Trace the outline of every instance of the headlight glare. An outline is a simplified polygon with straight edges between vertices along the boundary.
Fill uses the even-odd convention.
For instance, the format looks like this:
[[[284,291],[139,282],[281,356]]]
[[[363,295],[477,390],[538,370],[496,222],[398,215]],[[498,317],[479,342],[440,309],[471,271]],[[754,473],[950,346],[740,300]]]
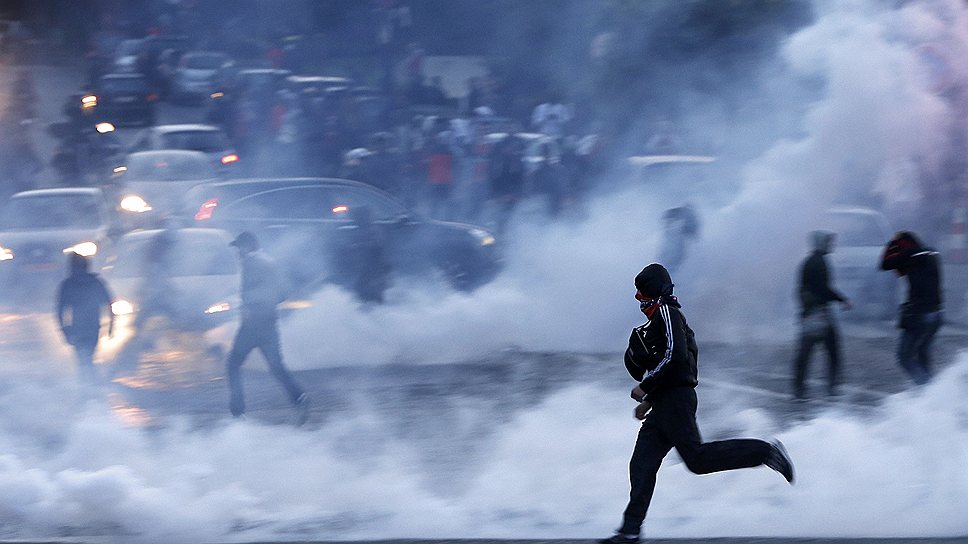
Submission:
[[[126,195],[120,202],[120,207],[122,210],[134,213],[143,213],[152,210],[152,207],[141,197],[137,195]]]
[[[11,249],[0,246],[0,261],[12,260],[14,258],[14,254]]]
[[[98,248],[97,243],[88,241],[79,243],[64,249],[62,253],[67,254],[72,253],[72,252],[85,257],[90,257],[96,255]]]
[[[219,313],[227,311],[231,309],[231,305],[225,301],[220,303],[214,304],[207,308],[204,312],[206,314],[212,314]]]
[[[111,304],[112,313],[116,316],[129,315],[134,312],[134,307],[130,302],[126,300],[121,299],[116,301]]]

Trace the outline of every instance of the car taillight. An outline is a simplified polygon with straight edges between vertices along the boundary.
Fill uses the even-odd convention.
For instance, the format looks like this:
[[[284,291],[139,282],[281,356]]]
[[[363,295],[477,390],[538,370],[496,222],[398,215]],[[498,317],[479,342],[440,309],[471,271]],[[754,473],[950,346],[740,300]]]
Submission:
[[[221,162],[224,166],[228,164],[233,163],[239,160],[239,157],[235,154],[231,154],[224,156],[221,158]]]
[[[202,204],[197,212],[193,218],[198,221],[207,220],[211,219],[214,211],[218,204],[218,198],[214,198],[209,200],[208,200]]]
[[[151,102],[155,101],[160,97],[156,94],[152,93],[147,95],[146,96],[146,101]]]

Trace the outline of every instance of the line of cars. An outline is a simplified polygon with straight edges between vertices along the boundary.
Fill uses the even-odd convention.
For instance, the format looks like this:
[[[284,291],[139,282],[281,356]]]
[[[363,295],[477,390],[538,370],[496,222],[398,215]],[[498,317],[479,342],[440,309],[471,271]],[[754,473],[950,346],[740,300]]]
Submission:
[[[220,179],[209,157],[198,151],[157,150],[133,152],[116,172],[115,187],[107,191],[97,188],[44,189],[16,194],[0,210],[0,272],[8,301],[19,303],[31,302],[43,309],[53,302],[54,288],[66,272],[64,255],[72,251],[92,258],[95,269],[101,269],[118,297],[115,314],[135,316],[155,299],[153,286],[164,285],[172,324],[191,329],[207,329],[222,323],[237,305],[238,269],[228,243],[241,230],[253,231],[287,274],[293,296],[302,297],[328,283],[351,284],[346,275],[354,272],[359,210],[366,209],[372,228],[383,245],[386,261],[395,277],[433,277],[447,282],[458,290],[471,290],[495,278],[501,267],[500,246],[491,233],[477,226],[426,219],[375,187],[349,180],[310,178],[288,179]],[[157,241],[165,239],[176,248],[163,254],[177,256],[172,260],[162,260]],[[30,291],[29,300],[16,295]]]

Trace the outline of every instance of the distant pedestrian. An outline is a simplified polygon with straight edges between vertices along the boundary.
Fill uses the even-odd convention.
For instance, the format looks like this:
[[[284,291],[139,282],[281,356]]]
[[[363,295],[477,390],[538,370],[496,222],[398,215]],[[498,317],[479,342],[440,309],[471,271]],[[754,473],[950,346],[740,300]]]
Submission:
[[[835,234],[827,231],[812,231],[809,236],[814,250],[801,264],[798,290],[801,309],[800,316],[800,332],[799,345],[794,364],[794,378],[793,391],[796,399],[803,400],[806,395],[805,381],[810,355],[816,343],[823,342],[828,356],[828,393],[832,396],[838,393],[837,389],[840,384],[841,358],[838,327],[830,307],[831,302],[838,301],[847,309],[851,309],[851,303],[847,298],[831,286],[832,278],[825,256],[833,250]]]
[[[781,474],[788,482],[793,483],[795,468],[780,442],[770,443],[756,439],[734,439],[703,443],[696,421],[697,399],[695,388],[698,382],[697,360],[698,350],[694,335],[681,310],[681,305],[673,294],[674,285],[668,272],[661,264],[653,263],[643,269],[635,278],[636,298],[647,319],[644,324],[632,330],[625,356],[625,366],[631,376],[640,383],[633,388],[630,396],[639,403],[633,414],[642,421],[629,466],[631,491],[622,526],[614,536],[601,540],[600,544],[637,544],[640,540],[640,531],[653,495],[657,473],[665,456],[674,446],[691,473],[702,474],[765,465]]]
[[[87,381],[92,382],[96,379],[93,358],[99,338],[103,318],[106,313],[108,320],[108,338],[113,334],[114,321],[111,309],[112,297],[106,285],[96,274],[90,273],[88,258],[71,252],[69,259],[69,275],[59,286],[57,300],[57,316],[60,327],[68,343],[72,345],[76,353],[80,372]]]
[[[260,250],[258,241],[254,234],[246,231],[239,234],[230,244],[238,249],[241,265],[241,321],[227,360],[227,372],[230,390],[230,411],[235,418],[245,414],[244,394],[241,373],[241,367],[250,352],[257,348],[261,351],[273,376],[282,384],[297,412],[297,422],[301,425],[308,419],[309,397],[295,381],[283,363],[280,344],[277,305],[285,299],[282,279],[270,257]]]
[[[679,268],[685,259],[688,245],[699,236],[699,219],[695,210],[689,203],[684,205],[668,209],[662,214],[663,237],[659,255],[661,259],[672,272]]]
[[[941,267],[939,253],[925,246],[913,232],[900,231],[887,244],[880,266],[885,270],[894,270],[898,275],[907,279],[909,285],[907,300],[901,305],[898,326],[901,330],[897,353],[898,362],[916,384],[926,384],[933,375],[931,360],[933,339],[943,322]]]

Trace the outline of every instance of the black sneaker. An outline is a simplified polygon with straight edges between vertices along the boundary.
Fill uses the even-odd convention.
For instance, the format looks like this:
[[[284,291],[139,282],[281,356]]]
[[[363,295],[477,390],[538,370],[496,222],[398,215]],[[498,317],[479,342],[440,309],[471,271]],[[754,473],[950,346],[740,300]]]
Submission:
[[[783,445],[779,440],[773,440],[771,444],[772,451],[764,464],[779,473],[792,485],[794,482],[794,467],[790,457]]]
[[[310,399],[306,393],[302,393],[297,399],[295,407],[297,412],[296,423],[297,426],[301,426],[305,424],[309,417]]]
[[[618,532],[611,537],[597,541],[600,544],[639,544],[640,540],[639,535],[631,535]]]

